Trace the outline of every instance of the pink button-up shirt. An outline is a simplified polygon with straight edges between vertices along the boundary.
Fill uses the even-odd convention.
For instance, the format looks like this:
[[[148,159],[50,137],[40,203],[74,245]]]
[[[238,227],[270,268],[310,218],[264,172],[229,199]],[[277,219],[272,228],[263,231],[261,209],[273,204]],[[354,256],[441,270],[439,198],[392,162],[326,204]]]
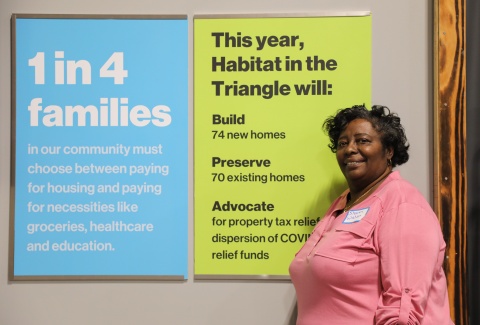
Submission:
[[[446,281],[442,266],[446,247],[438,220],[428,203],[414,186],[401,178],[399,172],[392,172],[368,198],[353,207],[350,211],[342,212],[346,202],[347,191],[332,204],[325,216],[317,225],[309,238],[290,265],[290,274],[297,293],[298,316],[297,325],[337,325],[397,324],[448,325],[453,324],[450,319]]]

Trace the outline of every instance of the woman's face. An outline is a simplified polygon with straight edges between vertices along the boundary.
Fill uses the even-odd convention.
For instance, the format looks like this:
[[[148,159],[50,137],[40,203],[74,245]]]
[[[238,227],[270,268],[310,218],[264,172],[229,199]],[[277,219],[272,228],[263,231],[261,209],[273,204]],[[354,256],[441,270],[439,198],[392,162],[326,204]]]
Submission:
[[[390,148],[384,148],[382,143],[380,134],[375,130],[370,122],[364,119],[355,119],[349,123],[341,133],[338,140],[336,157],[340,168],[346,179],[351,189],[361,190],[373,182],[384,173],[388,166],[387,162],[393,155],[393,150]]]

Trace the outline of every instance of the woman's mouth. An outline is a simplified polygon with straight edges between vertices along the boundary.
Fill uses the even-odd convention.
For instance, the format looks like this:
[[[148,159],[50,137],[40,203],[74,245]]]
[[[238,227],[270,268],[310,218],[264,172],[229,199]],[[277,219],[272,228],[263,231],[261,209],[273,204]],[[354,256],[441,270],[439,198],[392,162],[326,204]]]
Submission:
[[[362,161],[349,161],[351,162],[347,162],[346,165],[352,167],[356,166],[362,163]]]

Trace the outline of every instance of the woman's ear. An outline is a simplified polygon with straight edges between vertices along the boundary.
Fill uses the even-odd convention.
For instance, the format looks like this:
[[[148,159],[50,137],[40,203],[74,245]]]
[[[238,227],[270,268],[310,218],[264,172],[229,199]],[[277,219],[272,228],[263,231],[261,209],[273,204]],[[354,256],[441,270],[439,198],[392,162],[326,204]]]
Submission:
[[[387,160],[388,160],[392,159],[394,152],[394,151],[392,147],[387,147],[386,150],[386,154]]]

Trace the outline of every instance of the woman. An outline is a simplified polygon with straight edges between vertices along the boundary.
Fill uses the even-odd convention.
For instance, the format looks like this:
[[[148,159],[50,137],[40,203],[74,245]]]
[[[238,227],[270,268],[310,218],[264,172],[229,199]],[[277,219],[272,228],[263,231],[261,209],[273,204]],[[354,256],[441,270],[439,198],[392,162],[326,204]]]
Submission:
[[[408,161],[408,143],[399,117],[386,107],[376,105],[369,111],[363,106],[355,106],[338,111],[336,115],[328,118],[323,125],[330,138],[329,148],[336,154],[338,164],[348,184],[348,189],[331,205],[323,219],[317,224],[310,237],[290,265],[291,278],[297,293],[298,314],[297,325],[401,324],[446,325],[453,324],[450,320],[446,280],[442,267],[446,245],[436,216],[427,202],[416,188],[402,178],[393,168]]]

